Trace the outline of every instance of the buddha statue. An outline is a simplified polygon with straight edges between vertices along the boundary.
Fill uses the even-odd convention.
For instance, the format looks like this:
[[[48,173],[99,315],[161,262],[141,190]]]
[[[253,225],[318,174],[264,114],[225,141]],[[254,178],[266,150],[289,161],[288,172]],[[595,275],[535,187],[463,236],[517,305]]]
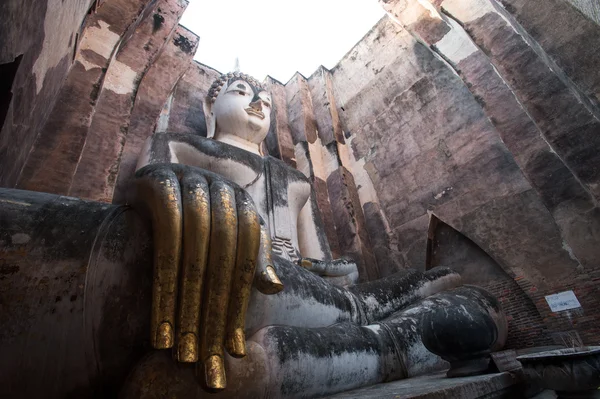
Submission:
[[[210,89],[206,101],[207,138],[190,134],[157,133],[149,139],[138,161],[138,169],[147,164],[164,163],[174,163],[194,166],[215,173],[240,186],[252,197],[258,213],[268,225],[274,253],[295,262],[300,259],[300,253],[304,257],[323,260],[331,260],[331,253],[321,224],[320,215],[316,208],[316,199],[310,183],[301,172],[270,156],[262,157],[260,146],[268,133],[272,103],[270,96],[255,79],[243,74],[232,73],[218,78]],[[356,268],[347,263],[345,271],[356,278]]]
[[[206,387],[212,390],[226,389],[225,359],[240,388],[225,390],[229,396],[238,397],[257,383],[255,374],[242,383],[246,363],[236,360],[247,355],[245,340],[248,338],[252,368],[270,370],[269,383],[260,384],[250,397],[312,395],[326,392],[323,387],[330,386],[332,391],[413,375],[439,367],[439,357],[424,349],[418,326],[427,308],[449,300],[426,299],[431,295],[459,286],[459,276],[450,270],[440,269],[425,273],[403,272],[383,280],[342,288],[356,281],[357,269],[355,263],[345,260],[333,260],[319,217],[311,184],[303,174],[275,158],[261,156],[261,145],[268,132],[272,102],[269,93],[254,79],[244,74],[230,73],[216,80],[209,91],[205,105],[208,137],[165,133],[151,136],[138,163],[138,178],[146,179],[149,172],[172,170],[179,176],[183,207],[182,224],[186,226],[185,198],[187,190],[184,181],[190,175],[208,177],[210,190],[202,178],[202,198],[214,210],[211,172],[235,184],[224,208],[237,210],[239,228],[226,239],[214,236],[215,222],[204,221],[200,231],[211,230],[209,248],[230,246],[231,274],[214,279],[213,263],[209,258],[204,286],[209,301],[211,291],[231,286],[228,313],[237,315],[236,321],[222,319],[219,334],[205,330],[192,333],[201,340],[214,339],[211,343],[192,341],[201,354],[186,357],[191,351],[179,332],[178,361],[203,361]],[[258,271],[253,291],[250,276],[236,277],[245,266],[240,258],[240,248],[249,253],[248,244],[260,229],[260,251],[256,259]],[[475,303],[487,303],[490,319],[484,328],[501,333],[506,327],[498,307],[491,306],[490,295],[474,289],[460,288]],[[205,298],[201,314],[204,318],[198,325],[215,324],[219,314],[225,315],[226,300],[218,311],[213,311]],[[243,220],[247,212],[254,212],[255,233],[244,232],[241,227],[252,223]],[[225,342],[229,358],[221,347],[211,352],[202,348],[217,348],[219,342]],[[483,333],[487,340],[479,349],[499,342]],[[183,255],[199,260],[207,255],[187,254],[184,246]],[[371,364],[373,368],[363,374],[364,364]],[[250,255],[245,255],[248,264],[255,263]],[[138,378],[140,382],[148,380],[141,372]],[[445,298],[460,298],[447,294],[439,294]],[[145,198],[157,196],[152,191]],[[354,361],[344,364],[348,356]],[[245,193],[253,200],[254,209]],[[314,375],[317,368],[323,375]],[[237,260],[233,261],[237,245]]]
[[[260,149],[270,123],[271,98],[258,81],[246,75],[234,73],[221,76],[209,90],[206,107],[209,138],[172,133],[154,134],[140,155],[130,206],[109,205],[16,190],[0,190],[0,216],[9,222],[0,227],[0,250],[13,268],[7,279],[0,279],[0,296],[9,316],[1,323],[12,326],[0,339],[0,348],[5,354],[0,370],[10,374],[15,395],[27,390],[59,396],[77,395],[111,386],[124,398],[265,397],[313,397],[443,369],[450,361],[449,377],[485,372],[490,352],[503,346],[507,333],[506,319],[496,299],[479,287],[461,286],[460,275],[445,267],[422,272],[407,269],[380,280],[355,285],[358,268],[351,260],[332,260],[310,183],[305,176],[275,158],[262,156]],[[23,373],[43,381],[46,387],[25,387]],[[39,337],[49,349],[41,355],[33,337]],[[78,239],[79,245],[68,242],[59,234],[66,231],[68,240]],[[150,348],[144,343],[149,330]],[[71,307],[62,307],[68,296]],[[56,370],[47,368],[54,361]]]

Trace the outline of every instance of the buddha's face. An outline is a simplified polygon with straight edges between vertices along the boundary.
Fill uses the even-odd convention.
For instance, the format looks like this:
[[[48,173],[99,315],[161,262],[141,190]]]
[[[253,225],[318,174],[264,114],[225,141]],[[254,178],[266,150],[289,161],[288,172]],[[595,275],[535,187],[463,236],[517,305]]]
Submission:
[[[211,113],[216,123],[215,130],[215,137],[218,139],[220,133],[232,134],[255,144],[260,144],[266,136],[270,125],[271,104],[271,96],[266,91],[256,88],[245,80],[238,79],[233,81],[222,89],[219,93],[211,109]]]

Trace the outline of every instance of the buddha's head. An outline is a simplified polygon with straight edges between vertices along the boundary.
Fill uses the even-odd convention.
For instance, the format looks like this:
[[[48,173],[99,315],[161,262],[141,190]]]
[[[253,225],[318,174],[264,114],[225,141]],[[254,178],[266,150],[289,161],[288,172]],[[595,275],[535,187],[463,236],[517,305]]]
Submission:
[[[207,136],[245,149],[252,152],[260,153],[260,145],[267,135],[270,124],[270,117],[272,104],[270,95],[256,79],[244,74],[236,72],[220,76],[212,85],[208,93],[206,101]]]

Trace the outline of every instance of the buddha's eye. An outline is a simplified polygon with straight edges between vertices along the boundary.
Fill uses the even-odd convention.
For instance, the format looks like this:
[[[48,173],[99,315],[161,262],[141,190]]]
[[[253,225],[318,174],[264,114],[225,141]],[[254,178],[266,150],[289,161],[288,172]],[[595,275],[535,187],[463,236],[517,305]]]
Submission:
[[[270,98],[265,96],[266,97],[259,97],[262,102],[263,106],[269,107],[270,108],[272,104]]]
[[[241,95],[245,95],[248,94],[244,91],[241,90],[237,92]]]

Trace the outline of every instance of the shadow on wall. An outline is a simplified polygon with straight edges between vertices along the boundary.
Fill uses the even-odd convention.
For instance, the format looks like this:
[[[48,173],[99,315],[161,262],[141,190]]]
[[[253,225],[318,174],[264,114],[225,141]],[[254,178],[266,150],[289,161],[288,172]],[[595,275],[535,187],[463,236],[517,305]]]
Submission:
[[[2,64],[0,64],[0,76],[3,78],[0,81],[0,130],[3,127],[8,110],[13,96],[12,89],[13,82],[23,56],[22,54],[17,56],[13,62]]]
[[[518,349],[536,346],[544,346],[553,344],[541,317],[533,302],[519,286],[516,282],[498,263],[476,244],[461,233],[439,219],[435,215],[431,215],[427,245],[426,264],[427,270],[437,266],[444,266],[449,267],[460,273],[463,279],[463,283],[483,287],[499,299],[506,313],[509,324],[509,333],[505,349]]]

